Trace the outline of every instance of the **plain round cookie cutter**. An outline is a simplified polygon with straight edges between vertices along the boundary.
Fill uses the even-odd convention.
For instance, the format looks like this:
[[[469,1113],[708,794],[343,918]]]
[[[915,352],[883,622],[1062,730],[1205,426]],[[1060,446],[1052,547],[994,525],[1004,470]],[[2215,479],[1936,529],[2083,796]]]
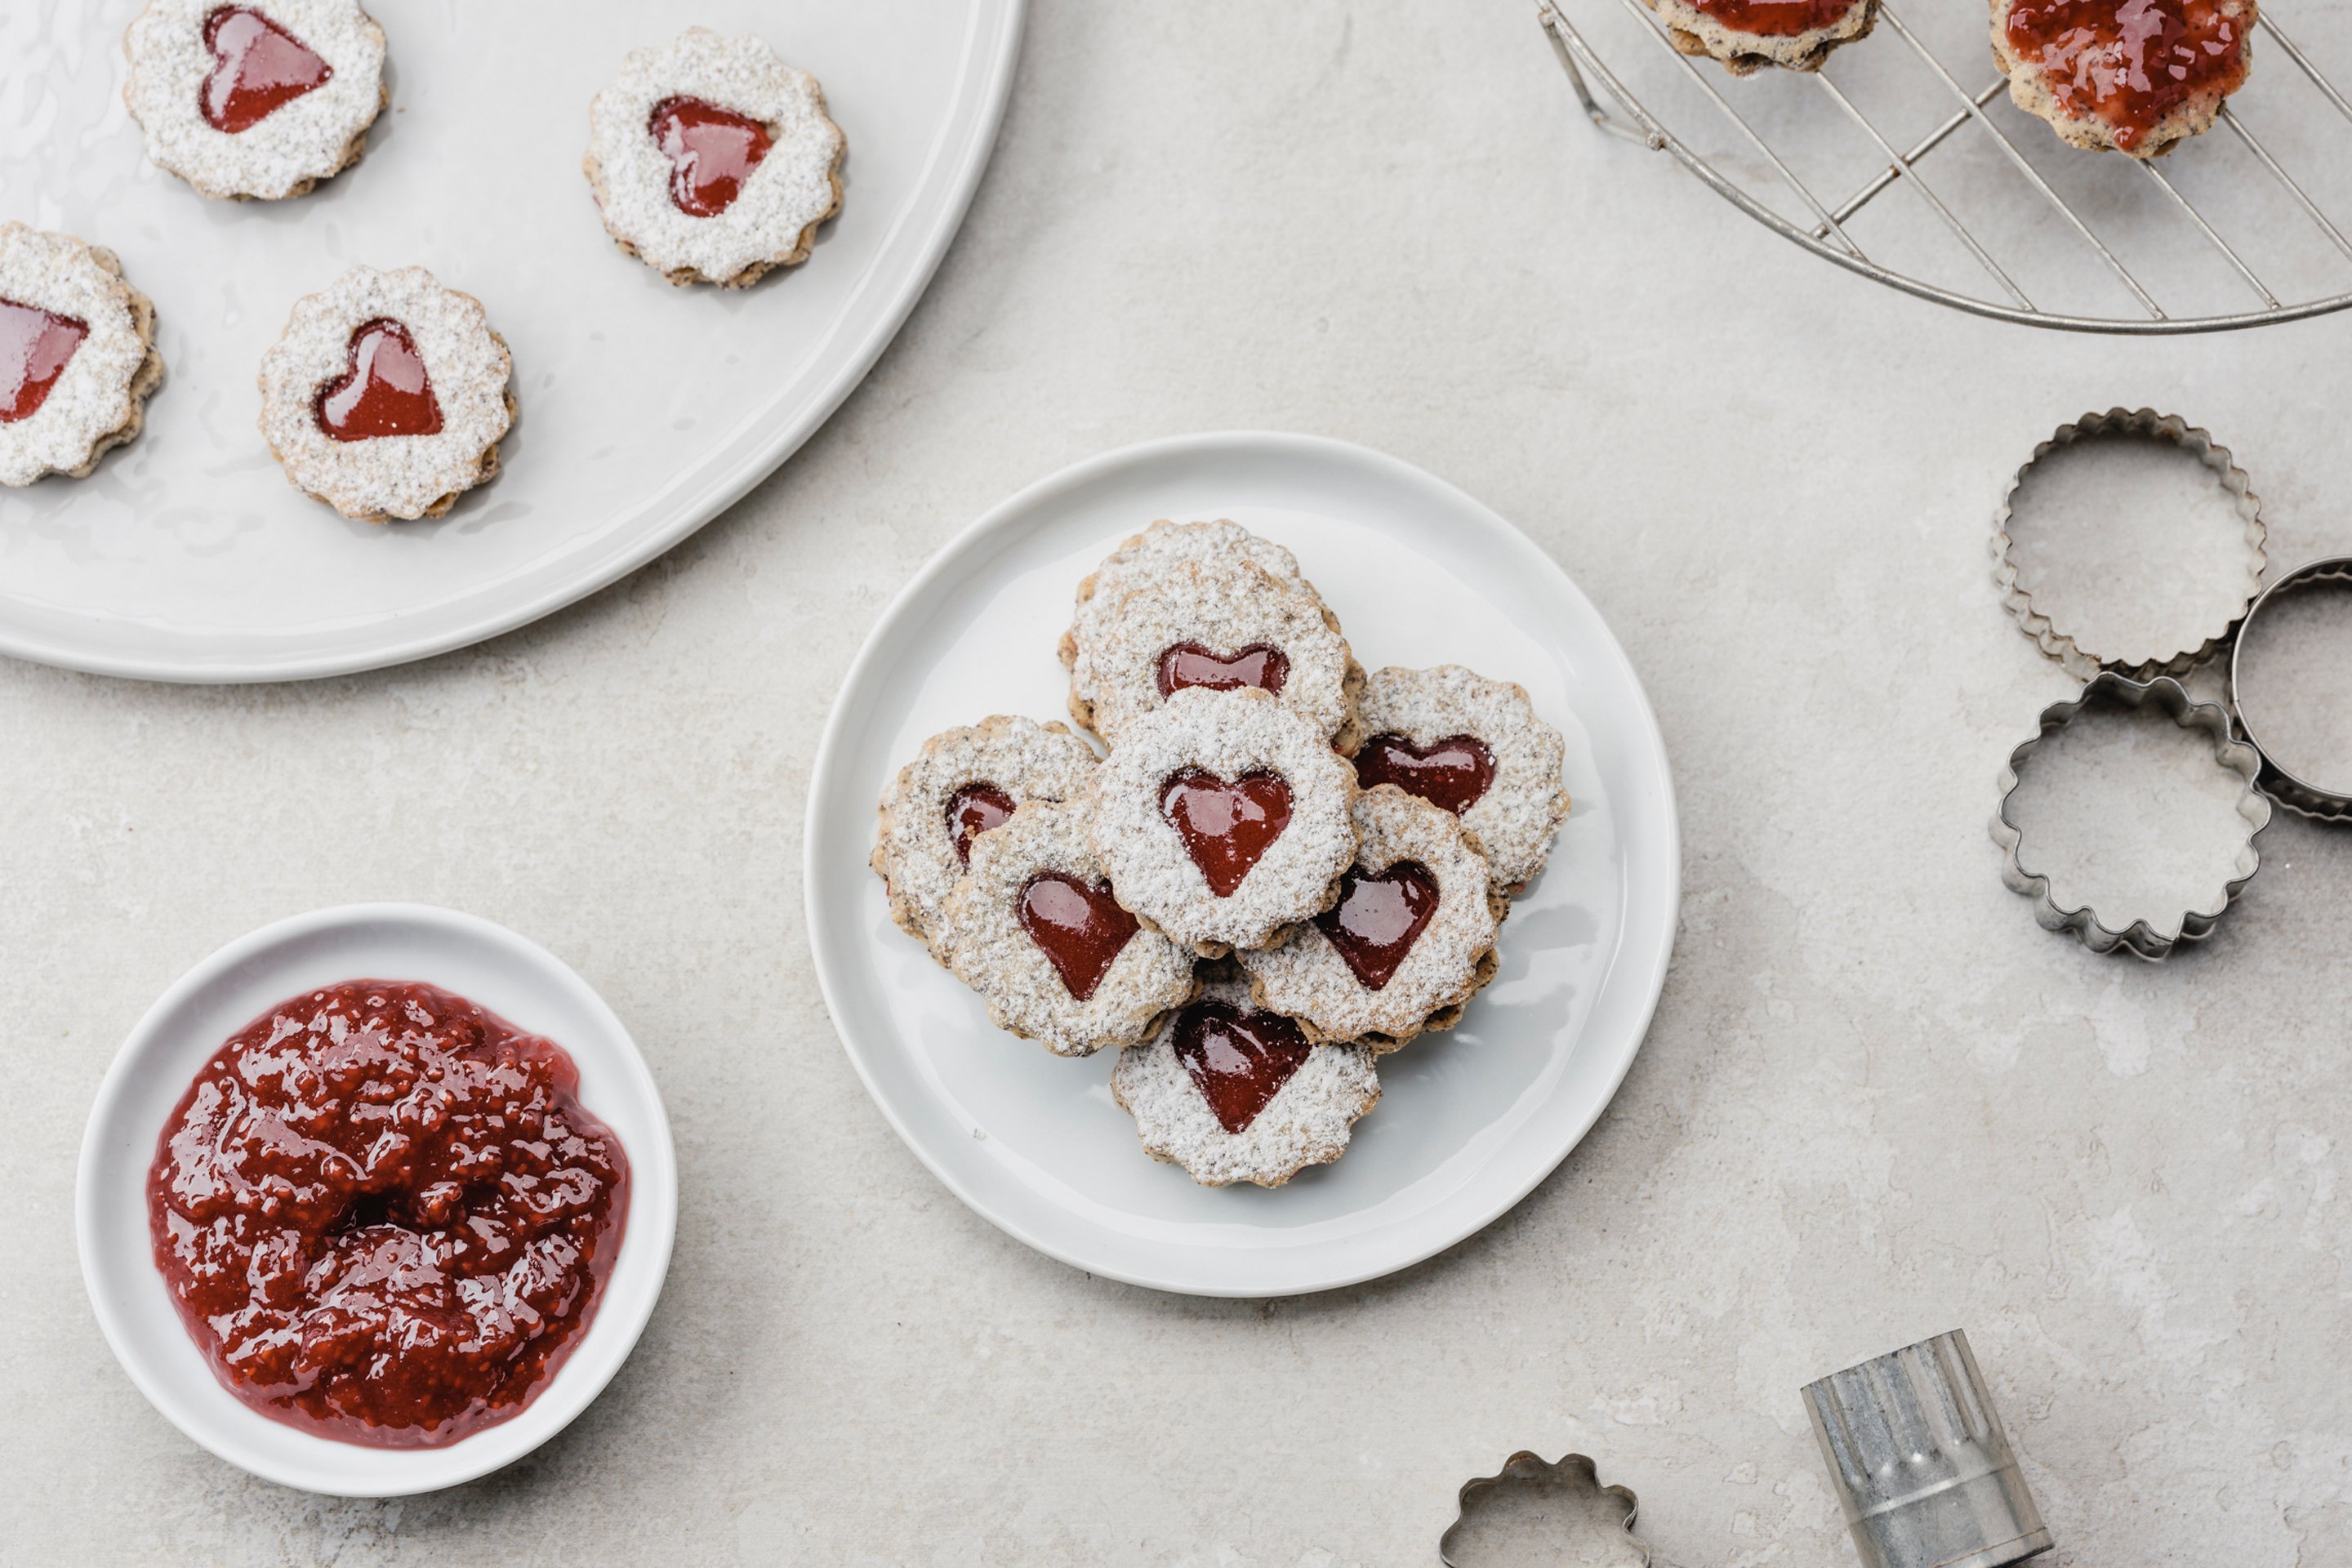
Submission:
[[[2273,584],[2255,599],[2241,621],[2229,672],[2229,706],[2239,734],[2261,755],[2258,787],[2287,808],[2309,818],[2336,824],[2352,823],[2352,780],[2337,779],[2334,786],[2319,784],[2289,770],[2263,742],[2247,716],[2243,694],[2244,653],[2250,640],[2248,635],[2266,608],[2276,600],[2315,589],[2352,589],[2352,554],[2309,561]]]

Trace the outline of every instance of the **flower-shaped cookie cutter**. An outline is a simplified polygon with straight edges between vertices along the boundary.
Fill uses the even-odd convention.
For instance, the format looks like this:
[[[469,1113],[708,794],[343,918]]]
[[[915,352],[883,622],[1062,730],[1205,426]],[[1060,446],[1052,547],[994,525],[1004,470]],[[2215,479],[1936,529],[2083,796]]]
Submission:
[[[1594,1461],[1582,1454],[1568,1454],[1552,1463],[1529,1451],[1512,1454],[1496,1475],[1469,1479],[1460,1488],[1456,1518],[1439,1540],[1440,1559],[1446,1568],[1465,1568],[1454,1553],[1462,1547],[1465,1528],[1478,1512],[1512,1492],[1532,1492],[1548,1500],[1556,1499],[1583,1511],[1613,1514],[1622,1509],[1616,1526],[1626,1552],[1628,1568],[1667,1568],[1633,1530],[1638,1512],[1636,1494],[1623,1486],[1601,1484]]]
[[[2245,653],[2262,615],[2274,601],[2318,588],[2352,589],[2352,554],[2315,560],[2283,576],[2262,593],[2243,617],[2230,668],[2230,708],[2241,735],[2262,754],[2259,787],[2289,809],[2314,819],[2334,823],[2352,823],[2352,779],[2338,778],[2325,785],[2289,771],[2255,729],[2243,701]],[[2275,735],[2275,728],[2266,723],[2263,730]]]
[[[2266,529],[2247,475],[2205,429],[2189,426],[2179,416],[2116,407],[2104,414],[2086,414],[2057,429],[2018,470],[1996,513],[1992,547],[1995,580],[2006,606],[2026,635],[2074,675],[2086,680],[2105,670],[2143,682],[2163,676],[2180,676],[2218,653],[2235,633],[2253,603],[2266,563]],[[2222,489],[2232,497],[2249,550],[2243,595],[2223,625],[2189,647],[2134,662],[2116,659],[2083,645],[2076,635],[2061,628],[2035,602],[2016,564],[2011,531],[2017,495],[2034,468],[2053,452],[2084,440],[2108,437],[2161,441],[2178,446],[2215,473]]]
[[[2272,801],[2256,786],[2263,759],[2255,746],[2235,738],[2229,713],[2219,704],[2196,702],[2177,680],[2163,677],[2143,684],[2108,671],[2094,677],[2077,697],[2043,709],[2037,735],[2015,747],[2002,773],[2000,802],[1990,825],[1992,838],[2004,850],[2003,880],[2011,889],[2034,900],[2036,921],[2050,931],[2071,931],[2092,952],[2104,954],[2120,949],[2151,963],[2167,957],[2179,943],[2203,939],[2261,867],[2255,840],[2272,818]],[[2235,864],[2236,875],[2222,886],[2218,904],[2184,910],[2177,936],[2159,930],[2140,917],[2119,928],[2111,926],[2089,905],[2067,909],[2054,900],[2049,877],[2025,868],[2020,858],[2024,833],[2009,814],[2024,767],[2047,736],[2067,726],[2087,707],[2102,701],[2137,711],[2152,705],[2181,729],[2201,731],[2212,739],[2215,764],[2238,776],[2245,785],[2235,808],[2249,828]]]

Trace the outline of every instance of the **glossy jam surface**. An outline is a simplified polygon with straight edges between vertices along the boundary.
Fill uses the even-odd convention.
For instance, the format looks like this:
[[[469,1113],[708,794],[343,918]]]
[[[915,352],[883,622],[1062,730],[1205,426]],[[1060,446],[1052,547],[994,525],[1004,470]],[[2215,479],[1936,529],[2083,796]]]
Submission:
[[[1250,772],[1229,783],[1207,770],[1187,767],[1163,782],[1160,803],[1161,815],[1176,830],[1216,898],[1231,897],[1291,820],[1291,793],[1286,779],[1268,772]]]
[[[248,7],[233,6],[214,10],[204,21],[204,37],[215,60],[201,89],[200,108],[205,122],[230,135],[247,131],[286,104],[319,88],[331,78],[332,69],[322,58],[268,17]]]
[[[1173,1049],[1226,1132],[1238,1135],[1253,1122],[1307,1059],[1311,1048],[1291,1019],[1274,1013],[1243,1010],[1223,1002],[1207,1000],[1189,1006],[1180,1015],[1174,1029]]]
[[[2011,53],[2036,65],[2047,87],[2068,112],[2107,124],[2118,147],[2131,152],[2165,116],[2198,92],[2234,90],[2246,78],[2244,20],[2225,16],[2216,0],[2020,0],[2008,14],[2003,28]]]
[[[1491,786],[1496,770],[1492,753],[1482,742],[1467,734],[1445,737],[1423,750],[1399,734],[1383,733],[1367,740],[1354,761],[1360,784],[1367,789],[1391,784],[1457,815],[1474,805]]]
[[[1255,688],[1279,694],[1289,671],[1286,657],[1280,649],[1265,644],[1252,644],[1227,657],[1196,643],[1188,642],[1175,645],[1163,651],[1157,667],[1157,688],[1162,699],[1188,687],[1219,690]]]
[[[12,424],[29,418],[43,406],[53,386],[87,336],[89,328],[84,321],[24,304],[0,299],[0,424]]]
[[[1118,956],[1139,929],[1136,918],[1116,903],[1107,881],[1090,885],[1061,873],[1044,873],[1031,879],[1021,889],[1016,914],[1024,931],[1050,961],[1066,988],[1078,1002],[1089,1001]]]
[[[1012,816],[1017,805],[1012,797],[987,781],[976,781],[959,789],[949,799],[945,811],[950,835],[959,863],[968,865],[971,840],[979,835],[1002,824]]]
[[[331,438],[348,442],[383,437],[433,435],[442,430],[442,417],[426,369],[407,330],[398,321],[379,317],[356,328],[350,342],[348,371],[342,378],[320,387],[314,407],[318,426]]]
[[[670,196],[677,208],[695,217],[717,217],[739,198],[744,182],[773,146],[771,133],[761,121],[691,96],[674,96],[656,103],[651,113],[647,131],[671,164]]]
[[[1853,0],[1688,0],[1695,10],[1727,27],[1763,37],[1792,37],[1836,24],[1853,9]]]
[[[1351,868],[1343,876],[1341,897],[1333,908],[1315,917],[1315,923],[1360,982],[1370,990],[1380,991],[1390,982],[1439,905],[1439,889],[1434,875],[1418,861],[1402,861],[1374,877]]]
[[[617,1138],[578,1104],[574,1064],[553,1042],[520,1034],[461,997],[427,984],[356,980],[289,999],[247,1026],[208,1060],[166,1124],[148,1181],[148,1206],[156,1262],[185,1325],[226,1389],[266,1415],[325,1436],[373,1447],[439,1447],[516,1415],[546,1384],[586,1329],[620,1246],[627,1210],[628,1163]]]

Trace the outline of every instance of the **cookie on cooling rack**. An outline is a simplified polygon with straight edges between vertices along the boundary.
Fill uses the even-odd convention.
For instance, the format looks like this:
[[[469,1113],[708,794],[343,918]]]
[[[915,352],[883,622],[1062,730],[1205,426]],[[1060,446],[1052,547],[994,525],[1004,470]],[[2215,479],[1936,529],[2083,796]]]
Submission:
[[[1481,843],[1496,886],[1516,894],[1541,871],[1558,828],[1571,805],[1562,782],[1564,746],[1559,732],[1538,719],[1524,689],[1513,683],[1487,679],[1460,666],[1428,668],[1385,668],[1368,678],[1359,711],[1366,738],[1353,762],[1362,787],[1392,784],[1454,813]]]
[[[1360,1045],[1311,1045],[1293,1020],[1254,1005],[1245,984],[1222,964],[1207,979],[1198,998],[1163,1022],[1148,1042],[1123,1049],[1110,1080],[1115,1099],[1134,1117],[1144,1149],[1156,1160],[1182,1166],[1198,1184],[1219,1186],[1240,1181],[1277,1187],[1307,1165],[1335,1162],[1346,1152],[1354,1121],[1375,1107],[1381,1092],[1371,1051]]]
[[[127,283],[114,254],[70,236],[35,230],[15,222],[0,226],[0,486],[26,486],[52,472],[87,478],[105,452],[134,438],[142,427],[144,403],[161,383],[164,365],[154,347],[153,310],[148,299]]]
[[[152,0],[125,33],[127,107],[143,129],[149,159],[211,197],[278,200],[300,195],[360,161],[369,128],[389,98],[383,79],[386,48],[383,30],[354,0]]]
[[[592,100],[590,143],[583,165],[608,231],[618,246],[679,285],[701,282],[747,288],[774,268],[799,264],[809,256],[817,226],[839,209],[845,136],[829,117],[817,79],[787,64],[758,37],[728,37],[693,26],[669,45],[631,51],[618,78]]]
[[[1874,27],[1881,0],[1645,0],[1659,17],[1675,48],[1685,55],[1714,58],[1734,75],[1746,76],[1769,67],[1808,72],[1817,71],[1835,49],[1866,37]]]
[[[2065,142],[2087,150],[2116,150],[2142,160],[2161,156],[2180,142],[2211,128],[2228,97],[2244,84],[2250,72],[2252,35],[2257,20],[2256,0],[1993,0],[1991,47],[2017,106],[2048,122]]]
[[[1023,804],[1075,800],[1084,794],[1096,763],[1093,751],[1065,726],[1002,714],[933,736],[898,774],[879,805],[877,843],[868,864],[883,880],[894,922],[912,936],[931,944],[947,898],[965,874],[975,837],[1007,821]]]

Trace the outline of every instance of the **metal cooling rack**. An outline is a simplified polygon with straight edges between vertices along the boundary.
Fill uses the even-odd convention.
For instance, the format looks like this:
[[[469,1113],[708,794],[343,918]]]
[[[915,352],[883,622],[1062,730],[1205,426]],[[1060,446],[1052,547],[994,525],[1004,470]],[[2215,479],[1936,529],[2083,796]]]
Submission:
[[[2102,333],[2148,335],[2221,331],[2307,318],[2352,307],[2352,290],[2287,301],[2273,291],[2244,252],[2254,247],[2245,236],[2234,247],[2157,163],[2126,159],[2122,154],[2081,153],[2077,156],[2133,164],[2162,192],[2182,241],[2215,251],[2259,305],[2232,313],[2174,316],[1985,110],[2007,85],[2000,76],[1972,95],[1889,5],[1881,5],[1878,21],[1922,61],[1953,102],[1949,116],[1906,150],[1899,150],[1825,70],[1811,77],[1841,115],[1867,138],[1885,165],[1850,195],[1832,205],[1822,201],[1717,84],[1738,86],[1715,62],[1681,54],[1643,0],[1619,0],[1650,38],[1715,105],[1816,220],[1810,227],[1792,222],[1669,130],[1642,101],[1569,20],[1561,0],[1538,0],[1538,16],[1590,119],[1603,131],[1674,156],[1727,201],[1803,247],[1849,269],[1906,292],[1977,314],[2039,327]],[[2081,242],[2083,261],[2099,263],[2135,300],[2145,316],[2111,318],[2058,313],[2036,306],[1990,247],[1959,218],[1921,174],[1921,164],[1971,121],[1990,140],[2039,199],[2055,211]],[[1979,297],[1915,278],[1872,258],[1850,235],[1846,225],[1876,197],[1899,184],[1907,184],[1998,287],[2001,298]],[[2227,104],[2219,119],[2341,255],[2352,280],[2352,240]],[[2350,123],[2352,103],[2278,26],[2266,1],[2257,25],[2266,39]],[[1875,35],[1833,56],[1833,67],[1877,45]],[[1594,96],[1593,82],[1613,101],[1614,110]]]

